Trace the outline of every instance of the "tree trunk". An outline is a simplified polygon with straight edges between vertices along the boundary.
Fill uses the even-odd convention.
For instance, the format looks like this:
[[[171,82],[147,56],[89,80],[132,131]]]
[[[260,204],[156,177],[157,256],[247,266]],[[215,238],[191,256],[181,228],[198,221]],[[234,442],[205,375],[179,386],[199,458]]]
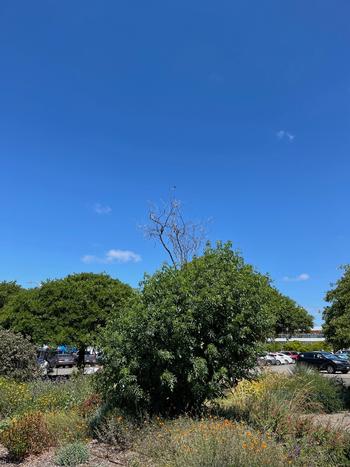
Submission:
[[[85,364],[84,365],[85,355],[85,345],[80,345],[79,347],[78,354],[78,358],[77,365],[79,370],[82,371],[83,371]]]

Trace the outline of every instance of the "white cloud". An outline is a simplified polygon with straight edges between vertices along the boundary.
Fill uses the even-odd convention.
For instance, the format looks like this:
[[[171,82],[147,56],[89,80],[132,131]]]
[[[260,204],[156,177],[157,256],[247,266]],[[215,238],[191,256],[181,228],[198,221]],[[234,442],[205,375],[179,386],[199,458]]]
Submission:
[[[110,206],[106,205],[105,206],[99,203],[95,203],[93,206],[93,208],[94,212],[100,215],[104,215],[109,214],[112,212],[112,208]]]
[[[287,276],[283,277],[283,281],[288,282],[297,282],[306,281],[310,279],[310,275],[306,273],[301,273],[300,275],[293,277],[291,277]]]
[[[107,251],[103,257],[92,255],[86,255],[81,258],[82,261],[87,264],[96,263],[104,264],[121,263],[133,262],[135,263],[141,261],[141,256],[132,251],[128,250],[110,249],[112,250]]]
[[[128,262],[137,262],[141,261],[141,256],[129,250],[118,250],[112,249],[107,252],[106,257],[107,262],[119,262],[123,263]]]
[[[276,134],[277,138],[280,140],[281,140],[285,139],[290,141],[291,143],[295,139],[295,135],[294,135],[288,131],[284,130],[279,130]]]

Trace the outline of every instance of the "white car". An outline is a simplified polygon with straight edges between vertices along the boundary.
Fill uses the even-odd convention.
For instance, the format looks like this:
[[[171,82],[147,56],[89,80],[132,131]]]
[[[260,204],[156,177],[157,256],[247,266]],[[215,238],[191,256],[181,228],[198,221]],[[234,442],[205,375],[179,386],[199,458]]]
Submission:
[[[270,353],[267,355],[274,357],[277,365],[286,364],[288,363],[287,359],[285,358],[286,356],[281,354],[275,353]]]
[[[283,357],[286,361],[288,364],[292,364],[295,363],[293,359],[289,356],[281,353],[277,353],[277,355]]]
[[[276,365],[277,363],[277,362],[274,356],[270,355],[267,354],[267,355],[260,356],[258,360],[258,363],[262,365],[262,366],[267,365]]]

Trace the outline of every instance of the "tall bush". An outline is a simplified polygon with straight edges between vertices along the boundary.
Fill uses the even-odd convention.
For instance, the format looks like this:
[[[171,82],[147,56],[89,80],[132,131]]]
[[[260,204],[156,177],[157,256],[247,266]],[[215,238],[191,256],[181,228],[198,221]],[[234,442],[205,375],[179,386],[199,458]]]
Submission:
[[[145,410],[155,413],[177,413],[200,408],[205,400],[219,396],[232,380],[244,377],[256,363],[255,351],[258,343],[266,338],[271,322],[268,309],[269,291],[269,279],[244,263],[242,257],[232,250],[230,244],[218,244],[217,248],[207,247],[203,256],[195,258],[178,269],[166,266],[152,276],[145,278],[140,295],[130,303],[129,308],[117,319],[111,322],[104,334],[101,344],[104,352],[104,368],[97,380],[106,400],[113,405],[123,407],[135,412]]]
[[[10,426],[0,433],[0,441],[7,449],[9,453],[9,457],[14,460],[18,461],[31,454],[35,455],[39,454],[49,447],[53,445],[55,441],[49,431],[48,426],[43,415],[39,412],[33,412],[13,421]]]
[[[38,375],[38,367],[36,359],[36,348],[30,341],[19,334],[16,334],[6,330],[0,330],[0,376],[8,377],[20,381],[27,381]]]

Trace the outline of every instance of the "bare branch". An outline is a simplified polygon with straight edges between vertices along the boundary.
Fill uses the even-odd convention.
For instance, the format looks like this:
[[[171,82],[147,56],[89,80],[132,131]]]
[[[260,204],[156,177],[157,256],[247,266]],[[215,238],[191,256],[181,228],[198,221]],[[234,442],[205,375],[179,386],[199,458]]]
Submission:
[[[180,201],[172,197],[167,203],[163,202],[162,209],[152,204],[150,207],[148,215],[149,215],[150,224],[143,226],[143,230],[146,236],[160,242],[170,259],[175,268],[180,267],[191,259],[198,251],[205,239],[205,225],[201,222],[185,221],[182,212],[182,206]]]

